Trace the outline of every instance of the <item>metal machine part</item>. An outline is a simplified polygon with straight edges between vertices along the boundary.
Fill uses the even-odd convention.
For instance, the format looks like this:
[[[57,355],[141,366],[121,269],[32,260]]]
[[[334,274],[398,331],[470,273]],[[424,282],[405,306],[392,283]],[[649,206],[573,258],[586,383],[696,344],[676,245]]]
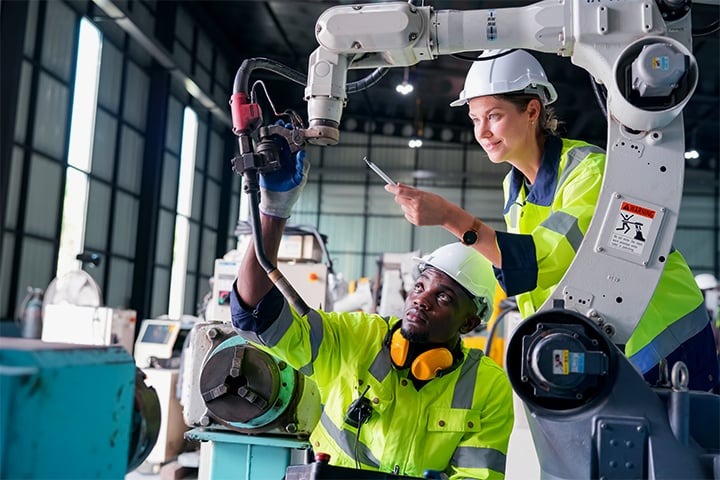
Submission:
[[[135,390],[133,408],[130,454],[128,472],[137,468],[147,459],[157,442],[160,433],[161,421],[161,408],[157,393],[153,387],[149,387],[145,382],[146,376],[140,369],[136,367]]]
[[[93,346],[45,342],[37,339],[1,338],[0,343],[0,472],[1,478],[122,478],[144,460],[156,441],[160,420],[157,396],[152,388],[148,388],[128,352],[120,346]],[[58,441],[58,432],[71,433],[73,441]],[[34,419],[30,425],[26,419]]]
[[[713,463],[718,451],[718,441],[708,437],[704,426],[696,426],[693,432],[687,426],[689,412],[679,413],[684,402],[691,402],[696,408],[695,417],[717,420],[720,403],[720,397],[702,392],[671,393],[666,405],[656,391],[648,385],[620,351],[593,321],[572,311],[557,309],[536,314],[518,325],[509,342],[506,358],[506,366],[512,386],[525,405],[544,478],[555,479],[598,478],[713,478]],[[693,438],[697,431],[699,439],[688,442],[688,435]]]
[[[187,425],[246,433],[271,433],[307,437],[318,420],[320,413],[319,393],[315,385],[283,362],[249,344],[226,323],[219,322],[197,324],[191,333],[185,365],[186,370],[183,379],[183,415]]]
[[[618,357],[622,355],[597,326],[575,312],[569,310],[557,309],[538,314],[517,326],[507,348],[506,358],[508,374],[515,390],[525,402],[531,402],[535,406],[553,411],[569,411],[579,408],[590,408],[594,401],[600,401],[612,389]]]

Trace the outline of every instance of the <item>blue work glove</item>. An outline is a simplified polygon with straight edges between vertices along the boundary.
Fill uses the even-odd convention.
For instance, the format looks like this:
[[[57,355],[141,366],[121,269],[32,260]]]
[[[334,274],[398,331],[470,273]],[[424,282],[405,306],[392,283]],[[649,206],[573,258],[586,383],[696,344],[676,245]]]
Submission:
[[[274,172],[261,174],[259,180],[261,198],[259,208],[263,214],[279,218],[289,218],[293,207],[304,187],[307,181],[310,164],[306,159],[306,150],[299,150],[293,156],[287,141],[278,135],[274,135],[272,140],[278,145],[281,168]],[[292,130],[292,125],[280,121],[276,123]]]

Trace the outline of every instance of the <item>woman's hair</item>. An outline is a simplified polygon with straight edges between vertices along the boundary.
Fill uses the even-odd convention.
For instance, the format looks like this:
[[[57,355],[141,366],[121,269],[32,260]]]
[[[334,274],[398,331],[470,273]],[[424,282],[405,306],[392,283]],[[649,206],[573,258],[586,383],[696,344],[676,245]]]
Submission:
[[[530,101],[534,99],[539,101],[540,106],[540,111],[538,119],[539,134],[545,136],[555,136],[559,135],[559,126],[563,123],[557,117],[553,108],[545,106],[537,95],[520,92],[496,95],[495,97],[503,99],[511,103],[516,106],[520,112],[524,112],[527,108]]]

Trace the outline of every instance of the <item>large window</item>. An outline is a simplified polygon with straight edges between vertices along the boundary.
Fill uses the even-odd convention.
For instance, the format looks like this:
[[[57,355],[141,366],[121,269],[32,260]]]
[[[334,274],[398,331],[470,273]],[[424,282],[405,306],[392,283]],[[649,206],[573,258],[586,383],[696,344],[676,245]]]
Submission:
[[[197,116],[193,110],[186,106],[184,113],[182,136],[179,181],[172,264],[168,314],[170,318],[178,319],[182,317],[185,293],[185,282],[187,271],[190,224],[190,218],[192,210],[193,184],[195,165],[198,125]]]
[[[83,17],[80,24],[79,43],[72,108],[67,174],[66,178],[57,272],[58,276],[73,270],[79,269],[82,265],[75,257],[83,251],[88,202],[88,176],[90,172],[92,160],[92,148],[94,135],[101,53],[101,36],[99,30]]]

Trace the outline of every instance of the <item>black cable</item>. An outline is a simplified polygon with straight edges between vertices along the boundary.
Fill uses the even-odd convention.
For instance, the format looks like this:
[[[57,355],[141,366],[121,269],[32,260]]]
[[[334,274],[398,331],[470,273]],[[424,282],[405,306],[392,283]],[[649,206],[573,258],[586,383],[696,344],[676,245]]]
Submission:
[[[720,20],[716,20],[708,25],[695,28],[692,29],[692,36],[696,37],[697,36],[702,36],[711,34],[717,32],[720,28]]]
[[[251,59],[246,59],[241,65],[236,74],[233,87],[233,93],[243,92],[247,93],[250,75],[252,71],[259,68],[268,70],[303,86],[307,86],[307,75],[272,59],[264,58],[253,58]],[[377,83],[387,74],[389,69],[385,68],[377,68],[367,76],[359,80],[346,84],[346,93],[351,94],[359,92],[369,88]]]
[[[460,53],[452,54],[450,56],[464,61],[468,61],[472,62],[477,61],[483,61],[496,59],[502,57],[511,53],[518,49],[507,49],[493,55],[482,57],[477,55],[473,56]],[[481,50],[480,56],[485,50]]]
[[[497,317],[490,329],[488,333],[485,348],[485,355],[489,357],[491,350],[491,345],[493,341],[498,327],[507,315],[511,312],[515,311],[519,311],[516,304],[514,300],[508,299],[504,299],[501,303],[505,302],[506,304],[510,305],[501,312]]]
[[[367,76],[361,79],[347,84],[346,87],[346,91],[347,95],[356,93],[367,89],[379,82],[388,72],[390,70],[387,68],[378,68]]]
[[[595,80],[592,75],[589,75],[591,83],[592,88],[599,106],[606,120],[608,116],[607,111],[607,99],[605,93],[601,88],[605,88],[599,85]]]
[[[356,468],[357,469],[359,470],[360,468],[358,457],[358,448],[360,432],[363,423],[361,423],[358,427],[356,432],[356,436],[354,448],[354,456]]]

